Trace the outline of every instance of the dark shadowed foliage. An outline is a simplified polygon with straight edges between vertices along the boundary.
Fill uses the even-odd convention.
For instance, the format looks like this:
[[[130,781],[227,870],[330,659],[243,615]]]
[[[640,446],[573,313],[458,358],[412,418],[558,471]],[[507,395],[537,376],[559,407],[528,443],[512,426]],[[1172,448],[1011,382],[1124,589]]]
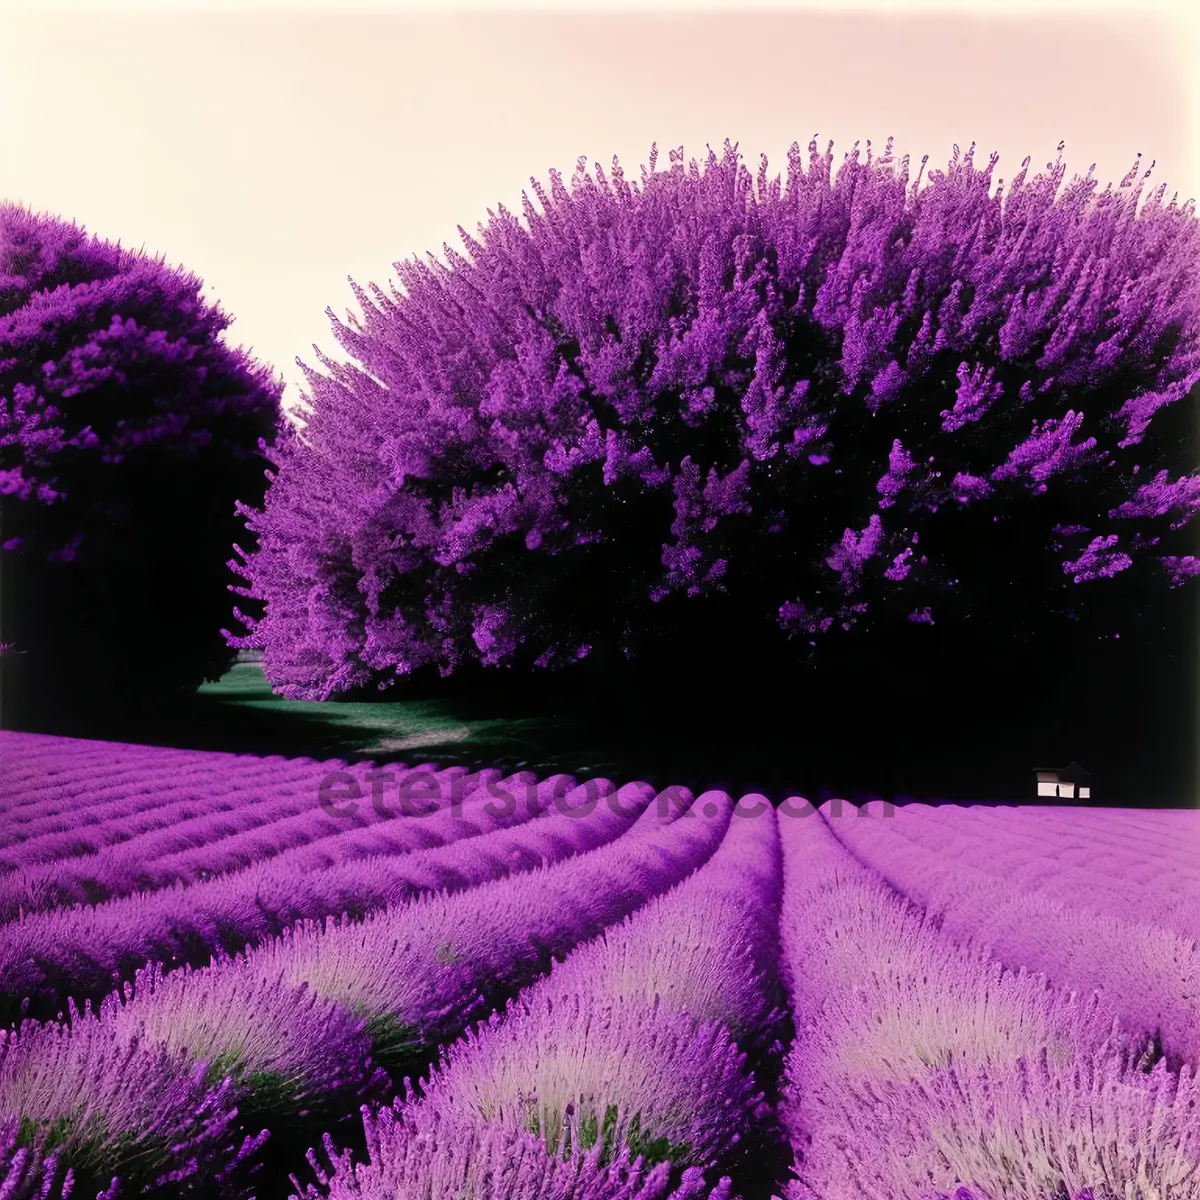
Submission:
[[[0,476],[4,587],[3,637],[14,648],[5,655],[5,718],[8,725],[128,712],[154,715],[186,696],[203,680],[219,677],[233,659],[219,632],[228,619],[231,547],[246,536],[234,502],[260,500],[266,487],[263,439],[273,440],[281,386],[267,369],[222,340],[231,318],[203,296],[201,280],[164,262],[87,235],[75,225],[7,204],[0,208]]]

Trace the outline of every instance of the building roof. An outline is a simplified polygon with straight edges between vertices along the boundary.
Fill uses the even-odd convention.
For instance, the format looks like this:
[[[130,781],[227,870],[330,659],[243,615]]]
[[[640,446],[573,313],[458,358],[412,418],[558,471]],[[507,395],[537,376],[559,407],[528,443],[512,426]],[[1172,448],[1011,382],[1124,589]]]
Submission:
[[[1073,760],[1065,767],[1054,768],[1046,767],[1036,767],[1032,769],[1038,774],[1055,774],[1059,779],[1069,782],[1081,782],[1092,778],[1091,774]]]

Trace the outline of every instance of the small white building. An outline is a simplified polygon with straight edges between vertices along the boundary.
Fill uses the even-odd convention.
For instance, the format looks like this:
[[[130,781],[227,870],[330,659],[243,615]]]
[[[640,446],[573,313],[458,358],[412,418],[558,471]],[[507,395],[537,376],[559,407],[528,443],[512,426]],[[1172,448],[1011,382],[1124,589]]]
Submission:
[[[1091,798],[1091,775],[1073,761],[1065,768],[1035,768],[1037,795],[1041,797],[1087,800]]]

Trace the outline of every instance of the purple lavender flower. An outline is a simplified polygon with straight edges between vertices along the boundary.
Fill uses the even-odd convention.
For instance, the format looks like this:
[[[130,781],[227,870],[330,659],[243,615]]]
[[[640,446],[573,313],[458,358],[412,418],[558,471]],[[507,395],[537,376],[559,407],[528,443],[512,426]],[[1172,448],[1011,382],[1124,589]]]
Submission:
[[[190,1062],[161,1046],[117,1039],[93,1017],[75,1013],[74,1027],[26,1022],[18,1029],[0,1035],[0,1121],[18,1121],[21,1142],[48,1156],[42,1173],[49,1188],[56,1165],[69,1165],[77,1176],[107,1181],[114,1175],[149,1186],[166,1186],[186,1179],[219,1177],[233,1170],[266,1139],[238,1137],[231,1079],[212,1073],[208,1062]]]
[[[484,1015],[497,988],[513,989],[546,969],[548,959],[623,917],[708,859],[731,817],[729,797],[710,792],[714,815],[678,821],[679,809],[646,808],[646,785],[633,783],[615,796],[628,813],[628,832],[611,845],[576,855],[567,863],[531,871],[456,895],[426,897],[377,914],[363,923],[301,924],[285,937],[238,958],[165,975],[158,966],[139,972],[134,987],[109,995],[96,1012],[73,1013],[69,1030],[51,1024],[21,1041],[0,1064],[0,1116],[18,1109],[46,1122],[68,1117],[80,1095],[87,1101],[84,1117],[107,1120],[116,1096],[136,1096],[155,1070],[198,1086],[209,1075],[224,1077],[225,1098],[252,1112],[315,1115],[380,1095],[388,1082],[372,1058],[391,1053],[399,1059],[460,1034],[473,1015]],[[185,1120],[191,1109],[163,1083],[175,1107],[143,1114],[148,1097],[117,1111],[120,1132]]]
[[[928,1200],[992,1200],[989,1196],[981,1190],[969,1188],[965,1186],[958,1186],[952,1194],[941,1192],[930,1196]],[[1099,1194],[1090,1188],[1086,1188],[1072,1196],[1071,1200],[1105,1200],[1105,1194],[1102,1190]],[[1048,1193],[1044,1200],[1055,1200]]]
[[[202,967],[220,948],[257,944],[297,922],[348,913],[356,917],[431,892],[454,892],[518,871],[547,865],[610,841],[632,827],[640,803],[634,788],[628,789],[617,812],[607,804],[583,818],[567,809],[587,796],[587,786],[575,790],[571,776],[553,776],[537,785],[526,773],[524,790],[517,777],[496,788],[502,794],[472,792],[453,828],[464,835],[444,846],[397,854],[378,826],[369,826],[322,840],[323,862],[314,861],[315,843],[209,880],[127,897],[94,906],[31,914],[0,927],[0,992],[51,999],[56,992],[99,999],[111,991],[114,978],[157,959],[168,971],[186,962]],[[520,794],[523,789],[537,816],[534,820]],[[554,796],[563,797],[565,812],[552,805]],[[529,818],[508,828],[519,817]]]
[[[935,915],[947,938],[988,944],[994,957],[1011,966],[1042,974],[1060,989],[1101,995],[1108,1023],[1115,1019],[1134,1035],[1149,1036],[1157,1030],[1166,1051],[1183,1061],[1195,1062],[1200,1054],[1200,950],[1195,941],[1200,879],[1191,847],[1196,838],[1197,814],[1186,809],[1133,815],[1116,810],[1086,810],[1086,831],[1077,810],[1065,810],[1054,821],[1054,810],[996,810],[951,806],[905,806],[893,821],[845,820],[830,822],[838,838],[867,867],[883,874],[914,903]],[[1078,867],[1072,860],[1084,838],[1099,844]],[[1095,866],[1100,852],[1105,854],[1103,874]]]
[[[274,858],[294,870],[323,866],[371,852],[400,854],[434,847],[477,830],[478,826],[455,813],[468,790],[475,792],[485,780],[478,775],[463,779],[461,767],[442,772],[392,770],[394,790],[409,783],[421,806],[431,809],[418,821],[400,808],[369,803],[370,782],[360,778],[373,772],[371,765],[354,773],[364,799],[347,815],[337,818],[313,803],[310,789],[292,785],[285,774],[258,802],[248,797],[235,806],[236,793],[219,783],[204,803],[195,797],[114,818],[85,831],[78,826],[27,839],[0,852],[0,867],[18,868],[0,879],[0,918],[14,918],[20,908],[29,913],[82,901],[95,901],[213,877]],[[492,811],[508,814],[495,824],[511,823],[530,815],[515,804],[496,802]],[[314,787],[322,776],[309,765],[290,774]],[[426,801],[420,787],[446,796],[439,801]],[[491,824],[472,802],[472,816]],[[96,850],[80,858],[81,846]]]
[[[652,1159],[708,1168],[747,1134],[751,1114],[758,1100],[742,1054],[721,1022],[698,1023],[687,1013],[671,1011],[664,1002],[632,998],[593,998],[586,990],[571,995],[565,988],[540,988],[450,1048],[442,1070],[430,1076],[426,1102],[441,1111],[466,1112],[540,1136],[552,1156],[570,1151],[567,1122],[573,1114],[580,1119],[583,1149],[604,1141],[610,1154],[623,1145]]]
[[[249,976],[240,959],[223,959],[202,970],[183,969],[165,976],[158,964],[138,972],[134,984],[108,996],[88,1023],[73,1022],[75,1032],[85,1028],[90,1036],[111,1038],[115,1044],[157,1045],[186,1060],[209,1064],[210,1075],[231,1077],[241,1107],[263,1112],[310,1112],[337,1100],[372,1096],[387,1082],[371,1060],[371,1041],[363,1020],[333,1001],[281,979]]]
[[[765,647],[750,634],[766,617],[807,643],[923,609],[949,583],[969,576],[986,598],[1012,552],[992,525],[955,514],[1020,512],[1036,545],[1072,510],[1150,526],[1190,519],[1196,485],[1168,427],[1200,381],[1200,234],[1190,205],[1164,204],[1164,186],[1144,199],[1137,169],[1101,194],[1091,172],[1063,188],[1062,158],[1028,180],[1028,158],[1010,183],[993,188],[994,156],[982,170],[957,148],[947,170],[910,180],[909,161],[851,151],[837,173],[812,141],[806,170],[799,144],[789,150],[787,182],[749,173],[732,144],[701,167],[674,150],[668,171],[656,170],[656,146],[638,183],[579,162],[569,188],[557,171],[524,202],[524,224],[502,207],[442,262],[396,264],[405,291],[354,288],[363,316],[332,328],[351,364],[316,355],[302,431],[288,431],[271,453],[275,474],[262,512],[244,511],[261,542],[242,562],[247,594],[266,607],[231,644],[262,647],[271,684],[288,697],[313,698],[435,667],[447,675],[468,661],[559,668],[581,660],[613,664],[675,638],[687,612],[693,654],[708,660],[718,651],[694,612],[719,610],[731,659]],[[1133,446],[1172,465],[1151,496],[1134,483]],[[1179,545],[1130,540],[1130,560],[1159,557],[1178,582]],[[1071,572],[1081,580],[1112,577],[1117,558]],[[919,529],[930,533],[921,554],[903,557]]]
[[[296,1200],[393,1200],[403,1194],[436,1197],[440,1200],[733,1200],[728,1178],[710,1190],[698,1168],[687,1169],[676,1188],[671,1189],[669,1163],[649,1164],[624,1146],[611,1161],[601,1162],[604,1146],[598,1142],[586,1151],[580,1147],[580,1118],[572,1117],[569,1123],[575,1150],[564,1158],[549,1155],[542,1139],[519,1130],[459,1115],[397,1105],[374,1114],[364,1111],[369,1162],[355,1165],[350,1154],[339,1152],[327,1136],[323,1147],[332,1169],[326,1170],[311,1150],[308,1157],[320,1186],[305,1185]]]
[[[1170,579],[1171,588],[1182,586],[1187,580],[1200,574],[1200,558],[1190,555],[1183,556],[1162,556],[1161,561]]]
[[[174,1182],[203,1168],[228,1172],[257,1147],[248,1143],[238,1152],[223,1140],[237,1104],[253,1113],[312,1114],[340,1110],[349,1098],[371,1099],[388,1085],[370,1057],[375,1048],[403,1055],[423,1041],[456,1036],[497,986],[513,988],[546,969],[546,960],[621,918],[708,859],[730,821],[732,805],[724,795],[710,792],[696,821],[678,820],[679,808],[646,807],[646,785],[632,784],[616,794],[628,815],[628,832],[611,846],[578,854],[568,862],[454,896],[438,896],[388,910],[360,925],[301,926],[285,939],[242,958],[164,975],[158,966],[140,972],[134,986],[109,996],[97,1010],[72,1011],[69,1026],[27,1024],[0,1045],[0,1116],[15,1114],[68,1139],[74,1160],[103,1165],[124,1162],[128,1152],[163,1169],[155,1178]],[[714,1060],[735,1071],[741,1061],[725,1030],[713,1028]],[[225,1116],[192,1128],[214,1104]]]
[[[64,1172],[59,1169],[58,1156],[53,1153],[43,1156],[38,1146],[28,1146],[26,1138],[22,1138],[20,1120],[15,1117],[0,1119],[0,1194],[7,1200],[66,1200],[71,1193],[74,1181],[73,1173],[69,1168]],[[111,1200],[106,1194],[101,1200]]]
[[[738,809],[758,819],[734,821],[715,854],[691,876],[622,923],[580,947],[490,1021],[444,1052],[442,1065],[424,1086],[419,1104],[440,1113],[468,1115],[538,1134],[553,1157],[602,1146],[607,1160],[621,1149],[701,1167],[710,1166],[744,1138],[763,1105],[733,1039],[768,1035],[777,1014],[769,1012],[777,955],[776,919],[782,873],[775,813],[761,797],[744,797]]]
[[[740,801],[738,811],[755,814],[745,820],[735,818],[714,855],[690,877],[597,938],[576,949],[540,987],[567,996],[580,992],[596,1000],[633,1000],[687,1013],[698,1022],[721,1021],[742,1044],[762,1043],[771,1036],[778,1013],[773,1012],[778,964],[778,917],[782,879],[777,817],[763,797],[747,796]]]
[[[1162,1061],[1147,1075],[1114,1045],[1105,1045],[1065,1066],[1044,1054],[1006,1070],[940,1072],[926,1087],[906,1090],[893,1101],[911,1104],[914,1121],[930,1130],[926,1163],[969,1180],[981,1196],[1039,1200],[1065,1194],[1093,1200],[1113,1200],[1131,1194],[1170,1196],[1175,1190],[1185,1195],[1200,1168],[1200,1118],[1196,1116],[1200,1091],[1189,1065],[1174,1075]],[[912,1159],[902,1167],[897,1161],[892,1177],[898,1190],[922,1171],[922,1165]]]
[[[374,914],[361,923],[302,922],[279,938],[250,952],[242,971],[247,979],[283,980],[341,1005],[368,1021],[378,1058],[394,1053],[401,1060],[458,1036],[474,1017],[486,1015],[496,998],[521,988],[546,970],[551,959],[622,919],[709,859],[730,819],[731,804],[722,793],[707,793],[716,815],[697,812],[695,820],[675,820],[676,812],[659,815],[657,804],[646,809],[625,835],[610,844],[574,856],[549,868],[527,871],[453,895],[424,896]],[[633,796],[617,792],[623,803]]]

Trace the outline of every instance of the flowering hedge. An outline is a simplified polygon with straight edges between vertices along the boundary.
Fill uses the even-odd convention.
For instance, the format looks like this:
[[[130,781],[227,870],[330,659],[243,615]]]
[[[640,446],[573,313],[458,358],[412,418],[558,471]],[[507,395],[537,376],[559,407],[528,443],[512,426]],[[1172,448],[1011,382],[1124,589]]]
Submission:
[[[569,192],[558,172],[524,204],[527,228],[502,207],[446,264],[395,264],[407,293],[354,289],[364,315],[332,327],[351,364],[317,355],[327,374],[304,367],[311,390],[303,423],[279,439],[264,510],[247,514],[260,546],[239,567],[266,614],[231,644],[263,648],[270,682],[288,697],[317,698],[435,665],[444,676],[466,663],[557,666],[634,657],[682,626],[701,637],[719,621],[723,640],[792,636],[805,654],[830,634],[889,621],[903,628],[956,619],[987,599],[986,571],[1041,570],[1041,587],[1112,579],[1141,561],[1173,586],[1200,570],[1183,529],[1200,503],[1200,482],[1178,436],[1200,374],[1200,241],[1192,209],[1155,190],[1143,203],[1136,169],[1100,195],[1090,171],[1054,196],[1066,172],[1061,160],[1030,180],[1027,161],[1006,189],[957,150],[948,170],[910,181],[908,160],[849,153],[837,174],[812,141],[807,169],[793,144],[786,183],[749,172],[730,143],[702,169],[673,151],[669,171],[644,170],[640,185],[580,162]]]
[[[93,686],[103,694],[89,699],[109,713],[120,704],[152,710],[166,696],[224,672],[232,657],[219,632],[228,610],[228,548],[245,532],[233,506],[238,499],[257,501],[265,490],[261,444],[274,436],[281,385],[245,354],[222,341],[231,317],[201,296],[201,280],[164,262],[91,236],[73,224],[6,204],[0,206],[0,487],[6,567],[17,567],[5,615],[5,637],[21,652],[4,656],[31,681],[21,689],[26,707],[41,697],[56,716]],[[133,654],[148,644],[154,653]]]

